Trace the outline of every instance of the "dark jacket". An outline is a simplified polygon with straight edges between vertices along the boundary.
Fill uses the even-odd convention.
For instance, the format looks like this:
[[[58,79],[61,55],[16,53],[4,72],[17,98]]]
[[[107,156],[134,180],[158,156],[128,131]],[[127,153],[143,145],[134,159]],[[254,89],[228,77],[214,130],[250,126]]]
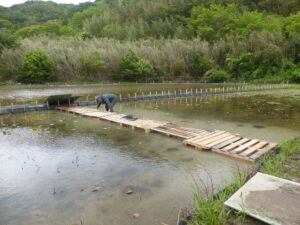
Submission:
[[[117,101],[118,99],[118,97],[116,95],[112,94],[102,94],[104,95],[96,96],[97,106],[97,110],[103,102],[104,105],[105,103],[105,107],[107,111],[109,111],[107,110],[113,111],[113,107]]]

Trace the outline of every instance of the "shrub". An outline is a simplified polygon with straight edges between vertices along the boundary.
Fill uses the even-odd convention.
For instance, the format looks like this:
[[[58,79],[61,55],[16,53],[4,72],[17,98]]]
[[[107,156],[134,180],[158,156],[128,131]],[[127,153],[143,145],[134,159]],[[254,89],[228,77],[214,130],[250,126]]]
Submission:
[[[185,75],[187,66],[184,60],[182,59],[174,61],[173,66],[173,72],[175,77],[183,76]]]
[[[237,78],[241,77],[247,80],[251,79],[251,75],[257,68],[257,64],[256,66],[255,60],[252,53],[245,53],[236,58],[227,58],[226,61],[227,67],[232,74]]]
[[[230,79],[230,76],[226,71],[222,70],[214,70],[212,73],[207,76],[205,80],[210,83],[218,83],[226,81]]]
[[[48,81],[52,81],[54,78],[54,65],[53,63],[46,54],[42,51],[31,51],[33,52],[28,52],[24,54],[22,58],[22,62],[20,68],[20,73],[18,77],[18,80],[22,82],[29,83],[43,83]]]
[[[103,60],[102,59],[102,58],[98,52],[94,52],[90,55],[88,56],[84,56],[86,55],[80,57],[80,79],[83,81],[88,81],[95,80],[94,78],[101,74],[101,72],[105,69],[105,65]]]
[[[292,82],[296,83],[300,83],[300,66],[299,66],[295,68],[291,73],[289,77],[289,80]]]
[[[0,82],[3,81],[12,80],[12,71],[9,70],[5,65],[1,64],[0,65]]]
[[[92,39],[93,36],[88,32],[83,32],[81,33],[80,34],[80,38],[83,40]]]
[[[132,51],[129,51],[128,53],[121,58],[120,62],[121,78],[127,81],[135,81],[140,80],[138,81],[147,80],[153,77],[157,74],[152,64],[147,60],[138,58]]]
[[[195,78],[201,78],[205,73],[206,72],[212,68],[213,61],[210,59],[206,57],[200,52],[195,52],[197,53],[190,54],[189,57],[189,66],[188,70],[190,75]]]

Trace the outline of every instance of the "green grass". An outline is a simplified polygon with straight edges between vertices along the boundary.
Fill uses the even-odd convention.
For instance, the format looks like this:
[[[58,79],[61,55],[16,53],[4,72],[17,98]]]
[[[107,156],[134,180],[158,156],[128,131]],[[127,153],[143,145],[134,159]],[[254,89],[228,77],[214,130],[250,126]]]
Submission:
[[[290,159],[290,156],[295,153],[300,151],[300,139],[298,138],[294,138],[282,144],[280,153],[274,156],[274,155],[270,157],[265,157],[267,158],[263,159],[263,163],[264,167],[262,172],[279,177],[288,179],[292,177],[297,176],[298,174],[292,171],[288,171],[285,165],[285,161],[289,161],[289,162],[297,164],[297,161],[293,162],[294,160]]]
[[[195,215],[192,222],[189,224],[194,225],[220,225],[224,224],[228,221],[229,215],[231,211],[224,206],[224,202],[244,184],[246,180],[243,174],[239,173],[236,177],[234,182],[226,187],[225,189],[220,192],[216,194],[211,195],[206,198],[202,198],[198,192],[194,188],[195,206]],[[237,215],[243,220],[243,214]]]
[[[196,188],[194,188],[195,203],[195,214],[192,221],[189,225],[222,225],[227,223],[232,217],[242,222],[246,219],[246,214],[242,212],[237,212],[230,209],[224,206],[224,202],[242,186],[246,182],[246,178],[243,174],[239,173],[236,177],[233,183],[226,187],[220,192],[209,196],[204,198],[196,191]],[[281,150],[279,154],[272,154],[262,159],[262,168],[256,171],[260,171],[265,173],[287,179],[300,176],[296,170],[292,169],[286,170],[286,162],[299,167],[299,160],[294,160],[290,157],[296,152],[300,152],[300,138],[295,138],[285,142],[281,146]]]

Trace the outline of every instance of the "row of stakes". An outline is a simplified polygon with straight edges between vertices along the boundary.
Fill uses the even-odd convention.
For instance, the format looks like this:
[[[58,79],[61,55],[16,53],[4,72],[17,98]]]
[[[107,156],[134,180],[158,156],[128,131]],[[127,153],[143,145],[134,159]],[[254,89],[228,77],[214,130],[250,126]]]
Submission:
[[[145,96],[149,96],[150,98],[154,96],[161,96],[165,95],[166,97],[175,96],[178,94],[183,95],[187,95],[185,96],[196,94],[196,95],[211,94],[218,94],[236,92],[253,91],[266,90],[282,88],[286,88],[290,86],[287,82],[283,84],[265,85],[246,85],[234,87],[211,88],[207,89],[200,89],[196,88],[195,90],[191,89],[187,89],[184,91],[181,89],[178,90],[180,91],[174,90],[173,94],[170,90],[166,91],[161,91],[161,95],[156,90],[155,94],[151,92],[150,91],[148,95],[145,95],[142,91],[142,96],[138,96],[135,92],[133,100],[137,100],[138,97],[142,97],[144,99]],[[49,102],[46,102],[46,106],[49,111],[50,107]],[[119,99],[121,102],[123,98],[124,99],[120,93],[119,95]],[[10,103],[11,108],[15,107],[14,103]],[[127,98],[127,100],[131,99],[131,97],[129,93]],[[88,94],[85,101],[89,101],[89,95]],[[38,100],[36,100],[35,104],[38,105]],[[26,105],[24,102],[24,112],[25,110]],[[71,105],[70,98],[69,100],[69,105]],[[57,104],[60,105],[59,100],[58,100]],[[0,109],[2,107],[0,102]],[[80,99],[79,101],[78,100],[80,106]]]

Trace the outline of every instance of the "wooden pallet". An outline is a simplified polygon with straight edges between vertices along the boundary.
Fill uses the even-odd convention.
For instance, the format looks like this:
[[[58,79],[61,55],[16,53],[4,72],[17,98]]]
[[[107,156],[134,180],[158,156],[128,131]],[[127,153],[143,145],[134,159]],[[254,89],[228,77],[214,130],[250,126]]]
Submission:
[[[169,122],[166,122],[154,120],[144,118],[140,118],[136,120],[129,120],[122,117],[127,116],[123,114],[119,114],[111,112],[107,112],[99,111],[95,109],[83,107],[57,107],[58,110],[68,112],[87,117],[106,121],[116,123],[122,126],[127,126],[132,128],[133,129],[141,129],[145,131],[146,133],[150,133],[151,129],[167,124]]]
[[[127,126],[133,129],[141,129],[148,133],[152,131],[153,132],[164,134],[168,136],[184,139],[183,144],[188,146],[192,146],[199,150],[210,150],[215,153],[219,154],[239,160],[252,163],[278,145],[278,144],[256,139],[245,138],[240,135],[224,131],[219,131],[219,130],[212,132],[194,128],[183,127],[166,122],[142,118],[135,120],[130,120],[123,118],[125,115],[112,112],[99,111],[93,108],[81,107],[57,107],[58,110],[84,116],[95,119],[107,121],[118,124],[122,126]]]
[[[267,153],[279,144],[264,141],[257,139],[252,139],[243,137],[239,135],[228,132],[222,131],[216,131],[209,134],[202,136],[196,137],[189,139],[183,141],[183,144],[190,146],[194,146],[197,150],[212,150],[212,152],[243,161],[254,163],[258,158]]]
[[[151,129],[151,131],[159,133],[164,134],[170,137],[175,137],[183,139],[189,139],[197,136],[201,136],[209,134],[210,132],[203,130],[195,128],[183,127],[171,123]]]
[[[103,117],[113,115],[117,113],[109,112],[99,111],[96,109],[81,107],[56,107],[56,109],[62,111],[71,113],[88,117],[97,119],[101,119]]]

